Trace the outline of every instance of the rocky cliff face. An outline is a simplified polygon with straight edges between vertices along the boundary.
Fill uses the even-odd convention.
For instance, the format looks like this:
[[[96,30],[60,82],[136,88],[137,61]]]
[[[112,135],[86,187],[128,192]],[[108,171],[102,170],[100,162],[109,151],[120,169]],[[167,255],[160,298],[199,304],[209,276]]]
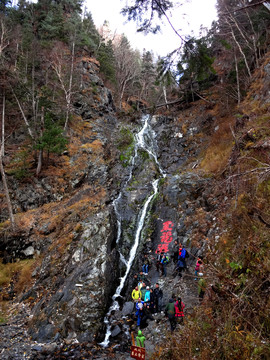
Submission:
[[[17,232],[6,235],[6,224],[0,238],[0,250],[4,262],[14,261],[27,258],[35,258],[29,282],[33,285],[25,287],[25,291],[19,300],[29,304],[32,308],[30,331],[33,339],[43,342],[66,337],[92,341],[101,323],[115,286],[114,282],[119,276],[117,264],[119,260],[118,253],[113,249],[116,229],[112,207],[110,206],[111,198],[118,188],[121,174],[112,176],[118,153],[114,143],[118,126],[111,94],[98,76],[98,63],[93,59],[83,58],[78,64],[82,78],[81,91],[76,95],[73,118],[69,132],[70,143],[67,151],[43,172],[40,179],[33,177],[23,182],[10,178],[10,190],[12,194],[12,203],[17,212],[16,218]]]
[[[24,183],[11,179],[12,201],[18,212],[16,221],[19,226],[15,234],[8,231],[5,223],[1,232],[0,250],[5,262],[26,258],[35,258],[29,282],[18,300],[29,305],[31,309],[30,332],[32,339],[41,342],[59,341],[63,339],[85,341],[102,340],[104,336],[103,319],[111,303],[111,298],[126,267],[120,259],[120,252],[127,261],[134,240],[138,219],[143,205],[153,190],[152,181],[161,177],[161,171],[154,158],[139,148],[131,179],[124,190],[119,207],[122,221],[122,237],[116,245],[117,223],[112,201],[117,197],[122,186],[130,174],[130,162],[134,153],[135,135],[142,125],[139,119],[134,123],[116,120],[111,93],[104,86],[98,75],[98,65],[91,59],[84,58],[78,64],[81,74],[81,91],[75,97],[73,118],[69,133],[70,143],[67,151],[43,172],[41,179],[34,178]],[[214,129],[214,120],[208,108],[202,103],[198,116],[187,109],[180,118],[157,116],[151,118],[150,123],[154,136],[158,162],[166,175],[160,180],[158,193],[150,203],[143,226],[137,254],[122,293],[122,303],[130,299],[132,275],[140,269],[142,251],[154,253],[160,245],[169,244],[166,250],[170,251],[173,240],[177,239],[185,244],[194,256],[203,255],[208,245],[208,239],[218,236],[219,228],[216,222],[217,203],[223,201],[212,193],[213,181],[195,170],[198,164],[198,154],[207,146],[205,134]],[[114,340],[124,339],[127,345],[125,321],[118,320]],[[161,235],[167,225],[171,231],[169,241],[163,241]]]

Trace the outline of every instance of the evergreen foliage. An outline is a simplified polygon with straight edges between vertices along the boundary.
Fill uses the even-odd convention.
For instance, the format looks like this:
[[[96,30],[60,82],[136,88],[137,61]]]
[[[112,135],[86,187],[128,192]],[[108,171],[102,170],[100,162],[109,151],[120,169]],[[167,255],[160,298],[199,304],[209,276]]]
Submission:
[[[127,17],[128,21],[132,20],[136,22],[138,26],[138,31],[143,32],[151,32],[156,33],[160,30],[160,26],[155,22],[156,18],[161,18],[165,15],[168,10],[172,8],[173,4],[172,1],[166,0],[133,0],[131,5],[125,6],[122,10],[122,14]]]
[[[100,36],[94,24],[91,13],[88,12],[84,17],[82,21],[81,31],[79,32],[79,36],[80,40],[79,45],[84,46],[85,46],[89,49],[90,53],[96,53],[100,42]]]
[[[37,140],[36,149],[41,150],[45,150],[47,153],[49,159],[49,153],[54,153],[60,155],[66,148],[66,146],[68,142],[66,138],[63,134],[63,128],[53,121],[51,116],[50,114],[46,114],[45,119],[45,128],[43,133]]]
[[[97,52],[97,59],[99,60],[100,64],[100,70],[105,76],[108,80],[115,84],[116,82],[115,58],[112,42],[110,39],[107,43],[103,42],[101,44]]]
[[[214,59],[211,55],[211,50],[207,42],[207,38],[202,38],[198,39],[194,38],[190,38],[184,45],[183,54],[180,61],[178,62],[177,67],[178,70],[177,75],[181,84],[181,82],[191,81],[200,84],[204,83],[204,88],[207,82],[210,86],[209,80],[210,80],[212,74],[216,74],[213,65]]]
[[[10,0],[1,0],[0,3],[0,15],[1,13],[6,15],[10,9],[12,4],[12,1]]]

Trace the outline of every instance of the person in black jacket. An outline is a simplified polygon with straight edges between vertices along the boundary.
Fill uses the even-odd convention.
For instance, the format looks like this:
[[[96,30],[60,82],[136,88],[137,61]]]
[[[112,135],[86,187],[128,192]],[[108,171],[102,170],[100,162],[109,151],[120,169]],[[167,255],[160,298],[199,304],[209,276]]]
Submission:
[[[137,285],[138,287],[138,281],[139,283],[138,276],[139,275],[135,274],[134,275],[132,283],[132,289],[134,289]]]
[[[155,288],[153,292],[154,294],[154,298],[156,310],[157,312],[161,312],[162,307],[163,291],[160,289],[159,284],[160,283],[156,283],[155,286]]]
[[[144,303],[142,315],[141,319],[140,328],[143,329],[147,327],[148,325],[147,320],[154,320],[154,319],[151,313],[149,304],[145,303]]]
[[[179,245],[177,240],[174,241],[173,250],[173,261],[176,265],[178,259],[179,249]]]
[[[157,250],[156,265],[156,271],[157,269],[158,273],[161,268],[161,261],[163,254],[161,254],[159,250]]]
[[[152,288],[150,288],[150,309],[152,314],[155,313],[156,313],[156,309],[155,296]]]

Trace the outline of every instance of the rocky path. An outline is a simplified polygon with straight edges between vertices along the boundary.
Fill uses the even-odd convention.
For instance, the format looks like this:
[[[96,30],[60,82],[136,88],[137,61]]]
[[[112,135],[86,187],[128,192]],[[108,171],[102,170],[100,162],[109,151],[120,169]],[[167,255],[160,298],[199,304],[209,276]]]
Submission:
[[[173,275],[174,264],[171,262],[167,267],[167,277],[160,277],[154,265],[148,275],[152,288],[158,282],[163,292],[163,310],[173,294],[181,297],[183,302],[185,305],[185,315],[191,313],[194,306],[198,305],[197,287],[197,283],[194,279],[193,265],[183,273],[182,278]],[[146,346],[148,357],[156,350],[158,346],[164,344],[165,335],[170,333],[170,327],[169,322],[165,316],[164,312],[154,315],[154,321],[148,321],[148,326],[143,331],[143,333],[146,338],[145,346]],[[185,326],[178,324],[176,330],[181,326]],[[135,332],[138,330],[134,328]]]
[[[34,348],[35,344],[31,342],[30,338],[27,333],[26,324],[29,318],[29,309],[22,304],[14,304],[10,309],[8,314],[10,319],[7,323],[1,324],[0,329],[0,360],[14,360],[31,359],[32,355],[35,351]]]
[[[26,305],[22,304],[14,304],[10,309],[8,314],[10,319],[7,323],[0,326],[0,360],[20,360],[29,359],[33,360],[66,359],[89,359],[104,360],[109,358],[121,360],[130,360],[129,352],[129,343],[125,349],[114,345],[107,349],[103,349],[96,345],[92,344],[67,343],[63,344],[50,343],[48,344],[39,344],[31,340],[27,330],[27,324],[30,319],[30,311]],[[167,267],[167,277],[160,277],[154,266],[151,269],[148,276],[149,282],[153,288],[157,281],[164,293],[163,302],[163,309],[173,294],[181,296],[182,300],[186,306],[185,311],[186,315],[192,311],[193,307],[198,304],[197,291],[197,284],[194,280],[193,271],[193,266],[183,274],[182,278],[173,275],[174,264],[170,263]],[[142,331],[146,338],[146,346],[148,357],[149,358],[156,348],[164,343],[164,339],[170,328],[168,321],[163,312],[153,316],[155,321],[148,321],[148,326]],[[130,327],[135,336],[137,333],[136,320]],[[179,327],[185,325],[177,325]]]

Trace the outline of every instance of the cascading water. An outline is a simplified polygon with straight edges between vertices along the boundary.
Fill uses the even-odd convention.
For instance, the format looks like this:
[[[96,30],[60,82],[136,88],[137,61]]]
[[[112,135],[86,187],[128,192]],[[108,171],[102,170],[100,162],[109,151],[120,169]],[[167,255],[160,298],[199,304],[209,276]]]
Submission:
[[[131,179],[136,159],[138,155],[138,149],[140,148],[148,152],[150,156],[154,159],[158,167],[161,177],[152,181],[153,193],[149,195],[140,213],[136,228],[135,239],[134,243],[130,251],[128,260],[126,260],[120,252],[120,259],[125,264],[126,268],[124,276],[120,278],[120,283],[116,290],[116,291],[112,298],[113,302],[104,320],[106,327],[106,332],[104,341],[100,345],[106,348],[109,344],[109,340],[111,333],[111,326],[109,320],[112,311],[120,309],[117,299],[120,295],[132,265],[134,258],[135,258],[140,239],[140,235],[142,230],[147,212],[148,206],[152,199],[157,194],[159,179],[166,176],[161,167],[157,159],[156,151],[156,146],[154,138],[154,133],[149,124],[150,115],[145,115],[142,119],[144,125],[138,134],[136,134],[136,138],[135,151],[131,163],[129,175],[127,179],[122,186],[122,190],[117,198],[113,203],[114,208],[117,219],[117,223],[118,227],[116,243],[120,240],[122,231],[121,226],[121,216],[118,209],[118,205],[122,197],[122,193]]]

